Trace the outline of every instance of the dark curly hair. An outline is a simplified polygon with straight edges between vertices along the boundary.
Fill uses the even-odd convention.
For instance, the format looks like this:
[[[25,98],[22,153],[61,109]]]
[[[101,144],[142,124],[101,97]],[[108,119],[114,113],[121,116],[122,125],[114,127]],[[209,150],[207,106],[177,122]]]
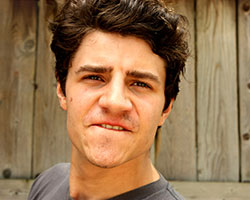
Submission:
[[[68,69],[71,65],[71,60],[76,52],[85,34],[91,31],[98,30],[105,32],[117,33],[123,35],[128,35],[137,37],[142,39],[148,43],[155,54],[157,54],[165,60],[166,66],[165,99],[165,109],[168,105],[173,97],[175,99],[179,91],[180,73],[184,72],[185,63],[189,53],[187,39],[187,28],[186,30],[187,19],[183,16],[175,13],[174,11],[167,7],[164,1],[158,0],[67,0],[60,12],[55,18],[54,22],[50,23],[50,28],[53,34],[53,39],[51,44],[51,48],[55,55],[56,59],[56,64],[55,71],[56,79],[60,82],[62,90],[65,95],[65,86]]]

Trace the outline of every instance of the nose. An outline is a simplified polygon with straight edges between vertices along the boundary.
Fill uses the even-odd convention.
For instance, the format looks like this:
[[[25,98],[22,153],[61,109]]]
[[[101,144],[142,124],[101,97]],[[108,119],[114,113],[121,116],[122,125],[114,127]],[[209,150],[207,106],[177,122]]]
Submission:
[[[115,113],[126,112],[131,110],[132,108],[132,102],[131,102],[129,97],[126,93],[126,85],[123,80],[122,77],[118,76],[108,83],[107,87],[104,90],[102,95],[99,100],[99,105],[110,112]]]

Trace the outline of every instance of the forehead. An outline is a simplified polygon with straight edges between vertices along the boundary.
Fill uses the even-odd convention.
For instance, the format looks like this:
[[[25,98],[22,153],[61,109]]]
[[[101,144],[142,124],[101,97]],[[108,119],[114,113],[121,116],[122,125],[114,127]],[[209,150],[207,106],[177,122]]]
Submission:
[[[113,33],[108,33],[99,31],[95,31],[87,34],[83,39],[74,57],[72,62],[72,66],[78,67],[84,65],[99,65],[111,67],[122,67],[126,70],[137,69],[154,71],[160,73],[165,72],[165,63],[163,59],[159,56],[154,53],[151,48],[147,42],[141,39],[134,36],[123,36],[119,34]]]

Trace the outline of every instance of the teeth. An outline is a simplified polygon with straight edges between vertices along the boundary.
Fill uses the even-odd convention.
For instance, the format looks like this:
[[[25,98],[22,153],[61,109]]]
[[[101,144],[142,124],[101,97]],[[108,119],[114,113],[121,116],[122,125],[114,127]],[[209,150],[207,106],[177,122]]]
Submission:
[[[102,124],[100,125],[104,128],[118,130],[124,130],[122,127],[118,126],[113,126],[106,124]]]

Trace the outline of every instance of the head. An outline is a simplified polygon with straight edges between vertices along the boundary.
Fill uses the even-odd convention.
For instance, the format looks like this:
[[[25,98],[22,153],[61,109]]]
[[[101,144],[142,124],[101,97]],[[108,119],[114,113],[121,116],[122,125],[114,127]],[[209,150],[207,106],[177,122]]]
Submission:
[[[187,40],[187,31],[185,28],[187,21],[185,17],[175,13],[175,12],[167,7],[164,1],[158,0],[71,0],[67,0],[63,8],[50,27],[53,33],[53,39],[51,44],[51,48],[56,57],[55,75],[57,80],[60,84],[65,97],[66,95],[65,86],[68,72],[73,58],[86,34],[98,30],[110,33],[117,33],[124,36],[134,36],[147,42],[150,46],[153,52],[161,57],[165,62],[165,71],[166,75],[165,90],[165,109],[169,106],[171,99],[175,99],[179,91],[180,74],[183,73],[186,60],[189,54]]]
[[[77,158],[84,157],[93,164],[104,167],[113,167],[147,154],[153,142],[157,127],[162,125],[170,110],[171,103],[177,96],[179,89],[180,74],[184,71],[185,62],[188,55],[188,46],[186,41],[185,18],[168,9],[162,0],[68,0],[51,26],[53,37],[51,48],[56,57],[56,77],[59,85],[58,94],[61,107],[68,112],[67,127],[74,149],[82,155]],[[141,78],[148,80],[152,87],[145,86]]]

